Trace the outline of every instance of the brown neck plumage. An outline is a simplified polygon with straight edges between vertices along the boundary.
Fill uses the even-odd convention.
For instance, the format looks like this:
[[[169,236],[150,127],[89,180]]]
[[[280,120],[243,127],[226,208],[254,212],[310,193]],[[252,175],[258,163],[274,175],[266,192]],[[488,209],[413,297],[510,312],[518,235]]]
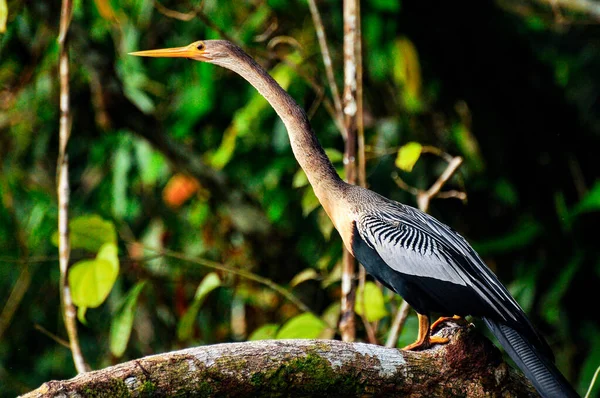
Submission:
[[[269,102],[286,126],[294,155],[307,176],[323,206],[325,201],[329,201],[329,196],[344,184],[338,175],[317,139],[309,123],[306,113],[276,81],[257,63],[240,49],[236,49],[232,60],[220,65],[235,72],[252,84],[265,99]]]

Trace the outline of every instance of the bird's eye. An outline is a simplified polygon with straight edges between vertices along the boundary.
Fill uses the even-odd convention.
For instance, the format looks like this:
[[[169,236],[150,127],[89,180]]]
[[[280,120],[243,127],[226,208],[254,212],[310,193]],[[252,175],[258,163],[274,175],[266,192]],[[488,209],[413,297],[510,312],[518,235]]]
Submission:
[[[197,49],[200,50],[204,50],[205,46],[204,43],[200,43],[197,45]]]

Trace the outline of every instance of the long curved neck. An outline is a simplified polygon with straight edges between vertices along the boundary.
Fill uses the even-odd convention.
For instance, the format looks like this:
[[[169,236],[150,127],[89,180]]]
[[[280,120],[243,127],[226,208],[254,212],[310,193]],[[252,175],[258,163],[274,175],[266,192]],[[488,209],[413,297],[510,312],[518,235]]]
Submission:
[[[254,86],[263,97],[270,103],[285,125],[288,133],[292,149],[295,157],[306,174],[321,203],[325,205],[326,196],[344,185],[320,144],[309,123],[306,113],[278,83],[257,63],[251,57],[240,50],[235,55],[235,61],[220,65],[237,73]]]

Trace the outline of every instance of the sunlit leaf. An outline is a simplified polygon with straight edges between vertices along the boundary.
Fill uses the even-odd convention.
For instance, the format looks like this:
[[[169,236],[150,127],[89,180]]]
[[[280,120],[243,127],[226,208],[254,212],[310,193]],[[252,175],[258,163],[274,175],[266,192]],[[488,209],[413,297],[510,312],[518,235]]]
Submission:
[[[357,292],[355,306],[355,312],[361,316],[365,315],[366,319],[370,322],[379,320],[388,315],[388,312],[385,306],[385,301],[381,289],[373,282],[369,281],[365,283],[364,294]]]
[[[111,243],[116,244],[117,240],[116,230],[112,222],[103,219],[97,215],[76,217],[69,222],[70,234],[70,244],[72,249],[85,249],[96,253],[105,243]],[[52,243],[57,246],[58,244],[58,232],[55,232],[52,237]]]
[[[422,150],[422,145],[416,142],[409,142],[401,147],[398,151],[395,163],[397,167],[402,170],[410,172],[419,158]]]
[[[116,244],[111,243],[107,243],[102,246],[95,259],[81,261],[73,265],[69,272],[69,282],[71,289],[72,297],[74,304],[80,307],[95,308],[102,304],[110,292],[117,278],[119,270],[119,263]]]
[[[270,324],[265,324],[253,331],[247,340],[250,341],[263,340],[274,339],[276,335],[279,325],[268,323]]]
[[[295,276],[293,278],[290,282],[290,287],[294,287],[306,281],[311,280],[317,279],[319,275],[318,275],[317,271],[313,268],[307,268],[299,273]]]
[[[121,307],[112,319],[110,330],[110,352],[116,357],[121,357],[125,351],[131,334],[138,298],[146,283],[145,281],[137,283],[129,292],[125,298]]]
[[[177,334],[179,340],[184,341],[190,338],[192,334],[195,321],[199,310],[208,294],[221,285],[221,281],[219,277],[214,271],[205,276],[199,285],[196,291],[192,305],[190,306],[181,319],[178,325]]]
[[[327,326],[327,324],[312,314],[310,313],[303,313],[287,321],[276,334],[276,339],[317,339]]]
[[[0,33],[4,33],[6,30],[6,26],[8,14],[8,8],[6,0],[0,0]]]

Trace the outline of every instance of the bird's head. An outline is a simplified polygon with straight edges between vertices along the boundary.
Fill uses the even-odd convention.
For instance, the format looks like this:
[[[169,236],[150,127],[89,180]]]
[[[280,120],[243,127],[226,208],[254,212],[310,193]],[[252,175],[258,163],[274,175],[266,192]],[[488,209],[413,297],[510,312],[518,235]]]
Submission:
[[[129,53],[129,55],[151,57],[168,57],[172,58],[177,57],[187,58],[191,59],[215,64],[227,67],[228,63],[235,62],[236,56],[241,50],[231,42],[223,40],[204,40],[202,41],[196,41],[184,47],[168,48],[140,51]]]

